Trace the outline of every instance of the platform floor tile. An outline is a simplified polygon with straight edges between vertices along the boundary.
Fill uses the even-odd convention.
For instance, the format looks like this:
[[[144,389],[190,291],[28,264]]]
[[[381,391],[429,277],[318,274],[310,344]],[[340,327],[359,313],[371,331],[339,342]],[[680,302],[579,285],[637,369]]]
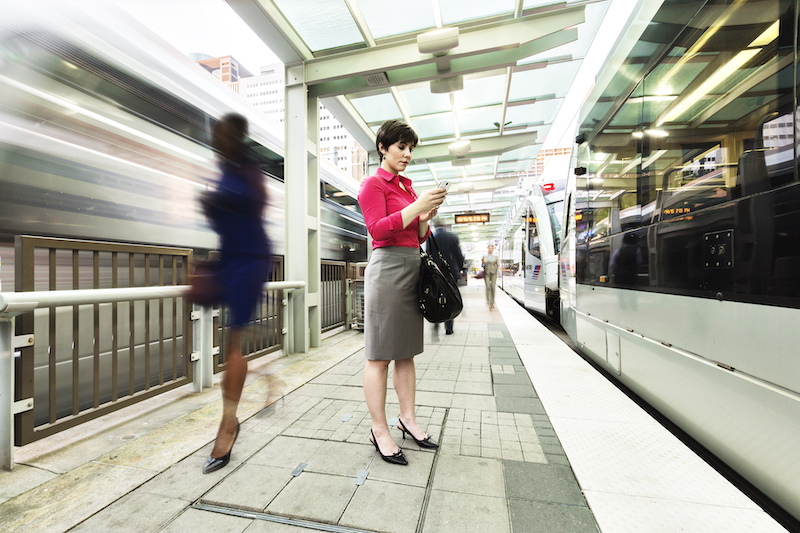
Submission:
[[[527,533],[597,533],[598,531],[593,514],[587,507],[518,500],[511,499],[509,503],[513,531],[523,531]]]
[[[186,506],[186,502],[180,499],[151,494],[140,489],[128,494],[69,531],[77,533],[94,533],[106,531],[118,533],[154,533],[158,531],[175,517],[179,515]]]
[[[439,490],[433,490],[430,497],[422,533],[442,533],[447,532],[470,533],[510,533],[510,523],[506,499],[443,491]]]
[[[388,533],[414,533],[417,529],[420,512],[425,496],[425,488],[383,482],[369,479],[363,485],[359,486],[338,525],[370,531],[376,531]]]
[[[258,465],[254,464],[244,464],[229,475],[219,484],[201,498],[199,502],[207,504],[261,512],[292,479],[292,469]]]
[[[266,509],[267,513],[301,519],[332,524],[336,524],[350,501],[357,487],[354,482],[356,478],[313,473],[308,472],[293,479],[288,485],[272,502]]]
[[[540,464],[515,461],[504,461],[506,488],[506,492],[509,499],[519,499],[581,506],[586,507],[586,503],[584,499],[580,488],[570,468],[558,465]]]

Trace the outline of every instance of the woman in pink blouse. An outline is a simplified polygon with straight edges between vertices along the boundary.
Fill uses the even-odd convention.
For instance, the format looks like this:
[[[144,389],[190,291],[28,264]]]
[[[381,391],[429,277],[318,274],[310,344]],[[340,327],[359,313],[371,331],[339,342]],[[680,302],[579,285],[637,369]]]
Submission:
[[[433,218],[446,195],[445,188],[430,189],[417,197],[409,179],[400,175],[411,161],[413,149],[418,142],[418,137],[411,127],[402,122],[393,120],[384,123],[377,132],[376,144],[381,160],[380,169],[362,183],[358,198],[373,244],[373,251],[365,272],[365,351],[367,359],[363,376],[363,386],[367,404],[372,420],[370,439],[384,460],[396,464],[407,464],[405,457],[390,435],[385,412],[389,362],[394,361],[393,382],[400,406],[398,426],[405,440],[407,432],[421,448],[435,448],[439,447],[420,427],[415,416],[415,395],[416,377],[413,357],[423,351],[423,317],[418,305],[418,288],[420,264],[420,245],[429,235],[428,221]]]

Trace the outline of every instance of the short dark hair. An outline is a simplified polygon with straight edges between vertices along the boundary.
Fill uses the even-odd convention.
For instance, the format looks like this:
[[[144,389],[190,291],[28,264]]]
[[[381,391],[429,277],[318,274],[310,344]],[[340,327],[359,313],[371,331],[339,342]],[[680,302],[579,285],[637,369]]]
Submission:
[[[227,113],[221,119],[221,121],[230,124],[233,128],[237,139],[244,144],[245,138],[248,134],[249,126],[247,118],[238,113]]]
[[[390,120],[383,123],[378,130],[376,137],[376,146],[379,156],[381,162],[383,158],[383,154],[381,152],[380,147],[381,143],[385,149],[387,149],[393,144],[401,141],[416,147],[419,141],[418,137],[414,130],[407,124],[398,120]]]

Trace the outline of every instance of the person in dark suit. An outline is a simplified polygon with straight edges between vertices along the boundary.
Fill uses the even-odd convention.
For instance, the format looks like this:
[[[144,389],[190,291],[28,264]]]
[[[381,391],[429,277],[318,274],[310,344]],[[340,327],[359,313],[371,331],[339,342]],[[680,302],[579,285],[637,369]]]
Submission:
[[[458,281],[461,276],[461,272],[464,262],[464,257],[460,247],[460,242],[458,236],[445,230],[444,224],[437,216],[432,222],[435,228],[433,235],[435,235],[436,242],[443,258],[447,262],[455,280]],[[431,253],[432,249],[429,237],[427,249],[440,268],[444,268],[438,255]],[[448,336],[453,333],[454,320],[445,321],[445,332]],[[438,334],[438,324],[434,324],[434,334]]]

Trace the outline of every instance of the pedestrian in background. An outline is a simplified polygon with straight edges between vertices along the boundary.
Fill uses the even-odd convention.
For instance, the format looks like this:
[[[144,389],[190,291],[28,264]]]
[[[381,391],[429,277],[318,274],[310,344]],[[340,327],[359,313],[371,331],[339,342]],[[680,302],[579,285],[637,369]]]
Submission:
[[[201,203],[211,226],[221,237],[221,274],[219,278],[224,304],[230,311],[232,329],[226,355],[226,365],[221,385],[223,402],[223,413],[213,449],[203,468],[204,473],[214,472],[226,466],[230,460],[232,449],[239,432],[239,424],[236,414],[247,372],[247,362],[241,350],[242,327],[250,320],[270,271],[270,244],[264,228],[264,215],[267,202],[267,194],[263,174],[247,153],[245,139],[248,132],[247,118],[233,112],[222,117],[213,129],[213,144],[220,157],[221,176],[215,191],[204,196]]]
[[[488,253],[482,257],[482,267],[485,274],[484,278],[486,299],[490,310],[495,309],[495,291],[497,275],[499,264],[499,258],[494,253],[494,246],[490,243],[488,246]]]
[[[400,121],[390,120],[381,125],[375,138],[381,164],[376,173],[362,182],[358,198],[368,230],[373,240],[373,249],[365,274],[365,302],[364,306],[366,362],[363,377],[364,395],[373,422],[369,438],[384,461],[395,464],[407,465],[407,460],[390,435],[385,412],[389,363],[394,360],[393,383],[400,405],[398,426],[405,438],[407,432],[421,448],[435,448],[439,447],[422,429],[416,420],[415,407],[416,378],[414,356],[423,351],[423,317],[417,300],[421,260],[419,248],[430,233],[428,225],[446,196],[445,188],[428,189],[418,197],[413,189],[411,180],[401,174],[412,159],[412,151],[418,142],[418,136],[410,126]]]
[[[438,254],[432,253],[431,240],[430,236],[427,242],[427,249],[429,254],[441,269],[445,268],[442,259],[446,261],[454,279],[458,281],[461,277],[461,272],[464,262],[464,257],[460,247],[460,242],[458,236],[447,231],[441,219],[437,217],[432,220],[435,230],[433,236],[435,240],[442,257],[440,258]],[[445,335],[453,334],[454,320],[445,321]],[[433,328],[434,335],[438,337],[438,323],[434,323]]]

